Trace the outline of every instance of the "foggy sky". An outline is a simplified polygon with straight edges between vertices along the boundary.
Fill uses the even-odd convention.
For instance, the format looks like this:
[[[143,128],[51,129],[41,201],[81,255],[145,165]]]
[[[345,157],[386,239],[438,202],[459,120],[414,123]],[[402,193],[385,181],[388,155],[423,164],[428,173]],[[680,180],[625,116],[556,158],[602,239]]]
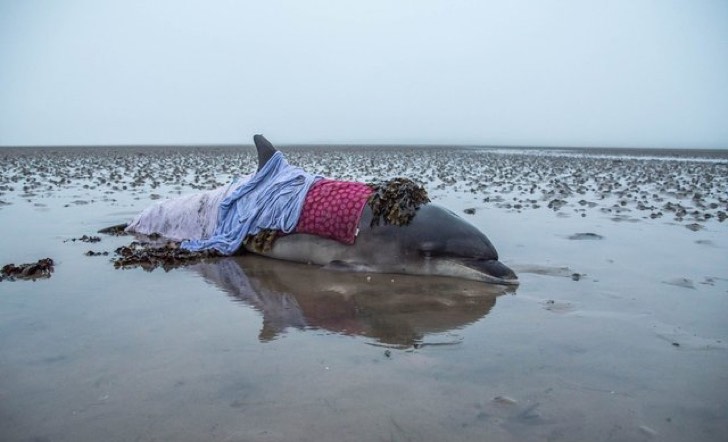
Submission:
[[[274,1],[75,1],[0,0],[0,145],[250,143],[253,133],[264,133],[273,143],[398,143],[512,145],[728,148],[728,1],[689,0],[559,1],[394,1]]]

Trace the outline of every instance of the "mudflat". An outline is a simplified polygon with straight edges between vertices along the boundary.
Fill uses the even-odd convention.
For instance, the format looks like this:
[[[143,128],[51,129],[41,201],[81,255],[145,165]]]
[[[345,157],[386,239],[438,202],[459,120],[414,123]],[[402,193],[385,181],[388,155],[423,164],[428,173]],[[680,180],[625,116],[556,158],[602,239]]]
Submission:
[[[97,234],[101,228],[125,222],[153,202],[219,186],[256,169],[253,146],[0,148],[0,266],[52,259],[52,270],[32,278],[0,281],[0,440],[75,441],[177,440],[182,441],[386,440],[723,441],[728,427],[728,151],[540,149],[508,149],[436,146],[279,146],[291,163],[332,178],[370,182],[404,175],[426,186],[432,201],[449,208],[488,234],[504,262],[519,274],[520,286],[507,288],[448,278],[338,272],[251,256],[212,258],[149,271],[141,267],[116,269],[110,259],[134,237]]]

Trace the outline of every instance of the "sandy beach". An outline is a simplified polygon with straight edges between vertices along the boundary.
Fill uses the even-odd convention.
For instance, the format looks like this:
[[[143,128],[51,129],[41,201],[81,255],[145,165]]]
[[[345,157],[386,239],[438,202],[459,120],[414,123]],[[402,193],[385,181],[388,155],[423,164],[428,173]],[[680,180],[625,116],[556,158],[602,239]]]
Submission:
[[[498,148],[431,146],[279,146],[291,163],[332,178],[370,182],[404,175],[424,185],[433,201],[450,209],[482,230],[498,249],[501,261],[518,272],[519,287],[500,287],[451,278],[345,273],[251,256],[215,259],[170,269],[113,268],[113,251],[134,237],[97,235],[101,228],[127,221],[154,201],[217,187],[256,169],[253,146],[119,147],[0,148],[0,266],[53,258],[54,270],[47,279],[0,281],[0,441],[275,441],[460,440],[517,441],[724,441],[728,427],[728,151]],[[101,237],[97,243],[83,240],[83,235]]]

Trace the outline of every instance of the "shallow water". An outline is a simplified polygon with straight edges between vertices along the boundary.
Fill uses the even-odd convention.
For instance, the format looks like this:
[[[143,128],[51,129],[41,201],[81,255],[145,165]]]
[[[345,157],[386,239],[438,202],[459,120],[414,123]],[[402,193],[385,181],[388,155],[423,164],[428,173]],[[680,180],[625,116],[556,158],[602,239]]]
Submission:
[[[254,257],[219,259],[169,271],[115,270],[108,257],[83,255],[88,250],[112,252],[131,238],[106,236],[94,244],[70,240],[128,219],[158,196],[167,197],[222,183],[253,164],[249,149],[133,149],[92,154],[70,148],[49,156],[43,149],[21,158],[16,151],[6,151],[0,191],[0,264],[29,262],[49,256],[58,263],[50,280],[0,282],[0,439],[64,441],[97,440],[485,440],[669,440],[720,441],[728,432],[728,234],[717,213],[725,210],[727,161],[660,160],[632,157],[614,165],[612,180],[637,189],[630,192],[597,190],[605,159],[545,156],[537,165],[532,154],[438,149],[291,149],[291,161],[333,176],[365,180],[405,174],[424,181],[434,201],[454,210],[488,234],[504,262],[519,272],[520,287],[508,289],[452,279],[341,273]],[[668,201],[691,207],[683,218],[664,208]],[[648,191],[650,210],[639,209],[640,190]],[[576,233],[596,233],[602,239],[569,239]],[[546,207],[556,197],[566,202],[558,211]],[[577,169],[593,180],[571,179]]]

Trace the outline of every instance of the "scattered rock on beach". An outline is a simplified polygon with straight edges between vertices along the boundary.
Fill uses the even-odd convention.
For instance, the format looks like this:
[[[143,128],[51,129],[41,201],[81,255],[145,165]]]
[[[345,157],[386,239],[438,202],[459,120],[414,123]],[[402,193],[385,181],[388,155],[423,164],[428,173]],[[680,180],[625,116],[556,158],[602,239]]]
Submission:
[[[675,278],[668,280],[662,282],[669,285],[691,289],[695,289],[695,287],[694,283],[691,279],[682,277],[680,278]]]
[[[713,241],[709,240],[696,240],[695,243],[698,244],[703,245],[712,246],[714,245]]]
[[[613,216],[629,211],[642,212],[639,217],[648,222],[669,219],[681,224],[698,223],[705,226],[728,220],[728,165],[724,154],[658,153],[657,159],[646,158],[644,151],[575,150],[579,155],[578,159],[569,153],[545,150],[528,152],[448,147],[445,155],[442,148],[421,146],[416,149],[393,150],[375,146],[313,148],[290,146],[285,151],[291,162],[312,173],[364,182],[381,179],[402,172],[435,190],[468,192],[488,206],[523,212],[548,208],[559,217],[575,216],[563,209],[570,207],[577,209],[576,215],[582,217],[604,212]],[[0,208],[17,197],[43,198],[46,191],[80,190],[68,203],[69,207],[95,203],[97,192],[109,194],[131,190],[135,198],[156,200],[178,195],[187,190],[208,190],[224,184],[257,164],[257,158],[248,147],[141,147],[73,149],[61,152],[38,150],[9,150],[4,158],[5,173],[0,173]],[[637,221],[629,218],[615,218],[614,221]]]
[[[508,396],[502,395],[493,398],[493,402],[500,405],[514,405],[518,403],[518,401]]]
[[[575,307],[569,302],[550,299],[542,302],[542,304],[544,309],[554,313],[566,313],[572,311]]]
[[[108,251],[98,252],[97,252],[90,250],[85,253],[86,256],[108,256],[109,252]]]
[[[567,204],[568,203],[564,200],[560,199],[553,199],[555,200],[551,200],[548,204],[548,208],[552,209],[555,211],[557,211]]]
[[[572,235],[569,236],[568,239],[573,240],[600,240],[605,238],[601,235],[594,233],[586,232],[588,233],[576,233]]]
[[[593,208],[597,206],[598,204],[594,202],[582,199],[577,203],[582,206],[586,206],[589,208]]]
[[[685,227],[692,231],[698,231],[704,228],[703,227],[703,226],[697,223],[692,223],[685,226]]]

